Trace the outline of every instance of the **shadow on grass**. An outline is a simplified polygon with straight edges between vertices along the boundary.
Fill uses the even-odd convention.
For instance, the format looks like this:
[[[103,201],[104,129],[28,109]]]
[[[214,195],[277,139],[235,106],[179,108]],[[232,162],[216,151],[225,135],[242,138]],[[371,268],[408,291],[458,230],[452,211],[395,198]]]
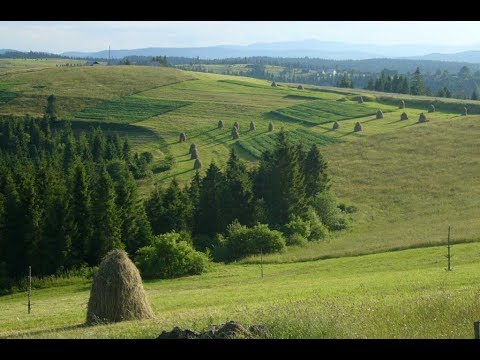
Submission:
[[[20,337],[27,336],[40,337],[41,339],[41,335],[44,335],[61,331],[65,331],[74,330],[82,328],[87,328],[91,326],[93,326],[85,323],[81,323],[81,324],[70,325],[55,327],[52,328],[33,331],[27,330],[28,331],[19,332],[15,334],[15,337]]]

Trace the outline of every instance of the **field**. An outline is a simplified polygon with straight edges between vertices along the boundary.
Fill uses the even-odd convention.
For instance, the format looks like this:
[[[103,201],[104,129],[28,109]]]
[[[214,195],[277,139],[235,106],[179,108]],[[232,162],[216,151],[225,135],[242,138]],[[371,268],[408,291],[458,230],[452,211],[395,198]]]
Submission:
[[[387,94],[353,89],[307,87],[299,91],[294,83],[271,87],[268,81],[206,73],[184,72],[176,69],[132,66],[56,67],[55,61],[34,67],[31,60],[10,60],[10,67],[0,72],[0,115],[42,115],[48,94],[56,94],[60,117],[72,120],[76,130],[94,123],[129,136],[137,151],[151,151],[157,163],[170,153],[176,161],[173,168],[140,182],[142,194],[147,196],[157,181],[167,183],[175,177],[184,185],[195,173],[187,151],[193,141],[197,146],[205,169],[212,160],[223,167],[232,146],[252,167],[263,151],[273,146],[275,132],[284,127],[296,143],[317,144],[328,161],[334,192],[340,202],[358,208],[351,216],[352,228],[333,234],[328,240],[290,248],[283,253],[263,256],[265,277],[259,278],[259,257],[249,257],[234,265],[215,265],[205,276],[150,282],[145,284],[157,314],[156,321],[86,328],[78,326],[84,320],[89,284],[86,280],[72,280],[71,284],[35,291],[34,312],[30,317],[24,314],[25,294],[0,297],[0,337],[152,337],[175,325],[199,329],[208,324],[232,319],[251,322],[260,321],[271,326],[274,337],[471,337],[472,322],[480,319],[478,260],[480,256],[480,152],[477,142],[480,131],[480,107],[478,102]],[[445,241],[449,223],[454,243],[454,272],[445,272]],[[240,123],[240,140],[232,140],[230,132],[235,120]],[[431,121],[420,124],[417,119],[423,111]],[[187,143],[178,143],[179,132],[187,133]],[[353,127],[358,120],[364,131],[355,134]],[[384,119],[374,119],[377,109],[383,110]],[[427,107],[433,103],[437,112],[427,114]],[[399,99],[405,100],[406,109],[398,109]],[[409,119],[401,122],[400,113],[407,112]],[[249,131],[250,120],[255,122],[256,131]],[[216,129],[220,118],[225,124],[224,129]],[[332,130],[333,121],[339,121],[340,129]],[[465,105],[471,115],[460,116]],[[270,122],[275,126],[273,134],[267,130]],[[365,101],[361,105],[357,100],[360,95]]]
[[[84,326],[90,284],[85,280],[75,280],[69,285],[33,291],[32,314],[26,314],[26,293],[0,297],[0,337],[61,338],[155,338],[164,330],[170,330],[175,326],[200,330],[211,324],[218,324],[232,319],[243,322],[266,324],[274,338],[473,338],[472,322],[480,317],[480,273],[478,267],[480,244],[463,244],[453,246],[454,260],[452,272],[445,272],[445,247],[435,247],[363,256],[288,264],[264,264],[264,278],[260,277],[260,267],[255,265],[217,265],[205,275],[169,280],[146,282],[145,286],[156,315],[155,320],[88,327]]]

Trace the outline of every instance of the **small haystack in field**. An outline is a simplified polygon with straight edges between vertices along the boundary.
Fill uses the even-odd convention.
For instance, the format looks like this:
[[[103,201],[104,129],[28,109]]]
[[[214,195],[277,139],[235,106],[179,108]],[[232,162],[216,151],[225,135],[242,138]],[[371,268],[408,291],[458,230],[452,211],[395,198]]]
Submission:
[[[358,99],[358,103],[360,103],[360,104],[364,102],[363,99],[363,98],[361,95]]]
[[[186,134],[182,132],[181,134],[180,132],[179,138],[179,142],[181,143],[186,141]]]
[[[272,87],[277,87],[277,85],[274,80],[271,84]]]
[[[300,90],[304,90],[304,88],[302,84],[301,84],[299,85],[298,85],[297,89]]]
[[[360,123],[358,122],[357,121],[354,127],[354,132],[358,132],[362,131],[362,127]]]
[[[384,117],[383,112],[380,110],[378,110],[376,114],[376,119],[383,119]]]
[[[224,126],[224,124],[222,120],[219,120],[218,123],[217,127],[218,129],[222,129]]]
[[[421,123],[428,122],[428,120],[424,113],[421,113],[419,116],[419,120],[417,121]]]
[[[237,140],[235,139],[239,139],[239,133],[237,127],[234,126],[232,129],[231,136],[232,134],[232,139]]]
[[[256,129],[255,125],[253,121],[252,122],[251,120],[250,125],[249,127],[250,131],[254,131]]]
[[[468,114],[468,111],[466,107],[464,107],[463,110],[462,115],[465,116]]]
[[[400,120],[408,120],[408,114],[405,112],[403,112],[400,117]]]
[[[236,127],[238,132],[239,132],[239,124],[236,120],[233,126]]]
[[[193,150],[196,150],[196,144],[193,143],[190,145],[189,154],[192,154]]]
[[[144,290],[140,273],[125,251],[121,250],[111,250],[103,259],[95,276],[91,289],[87,313],[87,324],[91,324],[109,322],[117,322],[127,320],[137,320],[154,318],[154,314],[151,308]]]
[[[198,170],[201,169],[202,165],[202,163],[200,159],[198,158],[197,158],[194,163],[194,170]]]
[[[272,122],[269,122],[268,129],[269,132],[272,132],[274,130],[274,126]]]
[[[435,108],[433,104],[432,104],[429,106],[428,113],[432,113],[435,112]]]
[[[336,130],[340,128],[340,124],[336,121],[335,121],[332,127],[333,130]]]
[[[404,100],[401,100],[400,103],[399,108],[401,109],[405,109],[405,104]]]
[[[199,153],[197,148],[195,147],[190,154],[191,154],[191,158],[190,158],[191,160],[199,158]]]

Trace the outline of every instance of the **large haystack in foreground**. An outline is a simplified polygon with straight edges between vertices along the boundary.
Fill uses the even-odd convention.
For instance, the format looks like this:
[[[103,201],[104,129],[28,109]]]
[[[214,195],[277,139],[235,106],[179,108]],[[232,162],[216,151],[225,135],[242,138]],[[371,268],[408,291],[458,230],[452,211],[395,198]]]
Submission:
[[[106,322],[117,322],[127,320],[136,320],[153,318],[154,315],[144,291],[141,277],[138,270],[125,251],[121,250],[112,250],[103,258],[93,282],[91,290],[87,313],[87,323],[92,324]]]

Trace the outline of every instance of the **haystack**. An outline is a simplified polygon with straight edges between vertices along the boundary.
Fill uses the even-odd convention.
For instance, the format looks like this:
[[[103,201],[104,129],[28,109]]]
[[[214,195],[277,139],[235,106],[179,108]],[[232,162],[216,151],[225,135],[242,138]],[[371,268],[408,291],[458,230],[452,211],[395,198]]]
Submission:
[[[192,154],[193,150],[196,150],[196,144],[192,143],[189,150],[189,154]]]
[[[92,324],[104,322],[117,322],[127,320],[136,320],[153,318],[154,315],[144,291],[141,277],[138,270],[125,251],[121,250],[112,250],[104,257],[94,278],[91,290],[87,313],[87,323]]]
[[[232,139],[239,139],[239,133],[237,127],[234,126],[232,129],[231,136],[232,134]]]
[[[358,132],[362,131],[362,127],[360,123],[358,122],[357,121],[354,127],[354,132]]]
[[[435,108],[433,104],[432,104],[429,106],[428,113],[432,113],[435,112]]]
[[[400,120],[408,120],[408,114],[405,112],[403,112],[400,117]]]
[[[199,158],[199,153],[197,148],[195,147],[190,154],[191,154],[191,158],[190,158],[191,160]]]
[[[358,100],[358,103],[363,103],[364,101],[363,102],[363,98],[361,95]]]
[[[274,126],[272,122],[270,122],[268,126],[268,131],[271,132],[274,130]]]
[[[404,100],[401,100],[400,103],[399,108],[401,109],[405,109],[405,104]]]
[[[222,129],[224,126],[224,124],[222,120],[219,120],[218,123],[217,128]]]
[[[236,120],[233,126],[236,127],[238,132],[239,132],[239,124]]]
[[[180,132],[179,141],[180,143],[183,142],[187,141],[186,140],[186,134],[182,132],[181,134]]]
[[[194,170],[198,170],[201,169],[202,165],[202,163],[200,159],[198,158],[197,158],[194,163]]]
[[[468,111],[466,107],[465,108],[464,106],[462,115],[465,116],[468,114]]]
[[[277,85],[274,80],[271,84],[272,87],[277,87]]]
[[[299,85],[298,85],[297,89],[300,90],[304,90],[304,88],[302,84],[301,84]]]
[[[378,110],[376,114],[376,119],[383,119],[384,116],[382,111],[380,110]]]
[[[421,123],[429,121],[428,120],[424,113],[421,113],[419,116],[419,120],[417,120]]]
[[[340,128],[340,126],[338,122],[336,121],[335,121],[332,127],[333,130],[336,130]]]
[[[254,131],[256,129],[255,125],[253,121],[250,122],[250,128],[249,126],[250,131]]]

